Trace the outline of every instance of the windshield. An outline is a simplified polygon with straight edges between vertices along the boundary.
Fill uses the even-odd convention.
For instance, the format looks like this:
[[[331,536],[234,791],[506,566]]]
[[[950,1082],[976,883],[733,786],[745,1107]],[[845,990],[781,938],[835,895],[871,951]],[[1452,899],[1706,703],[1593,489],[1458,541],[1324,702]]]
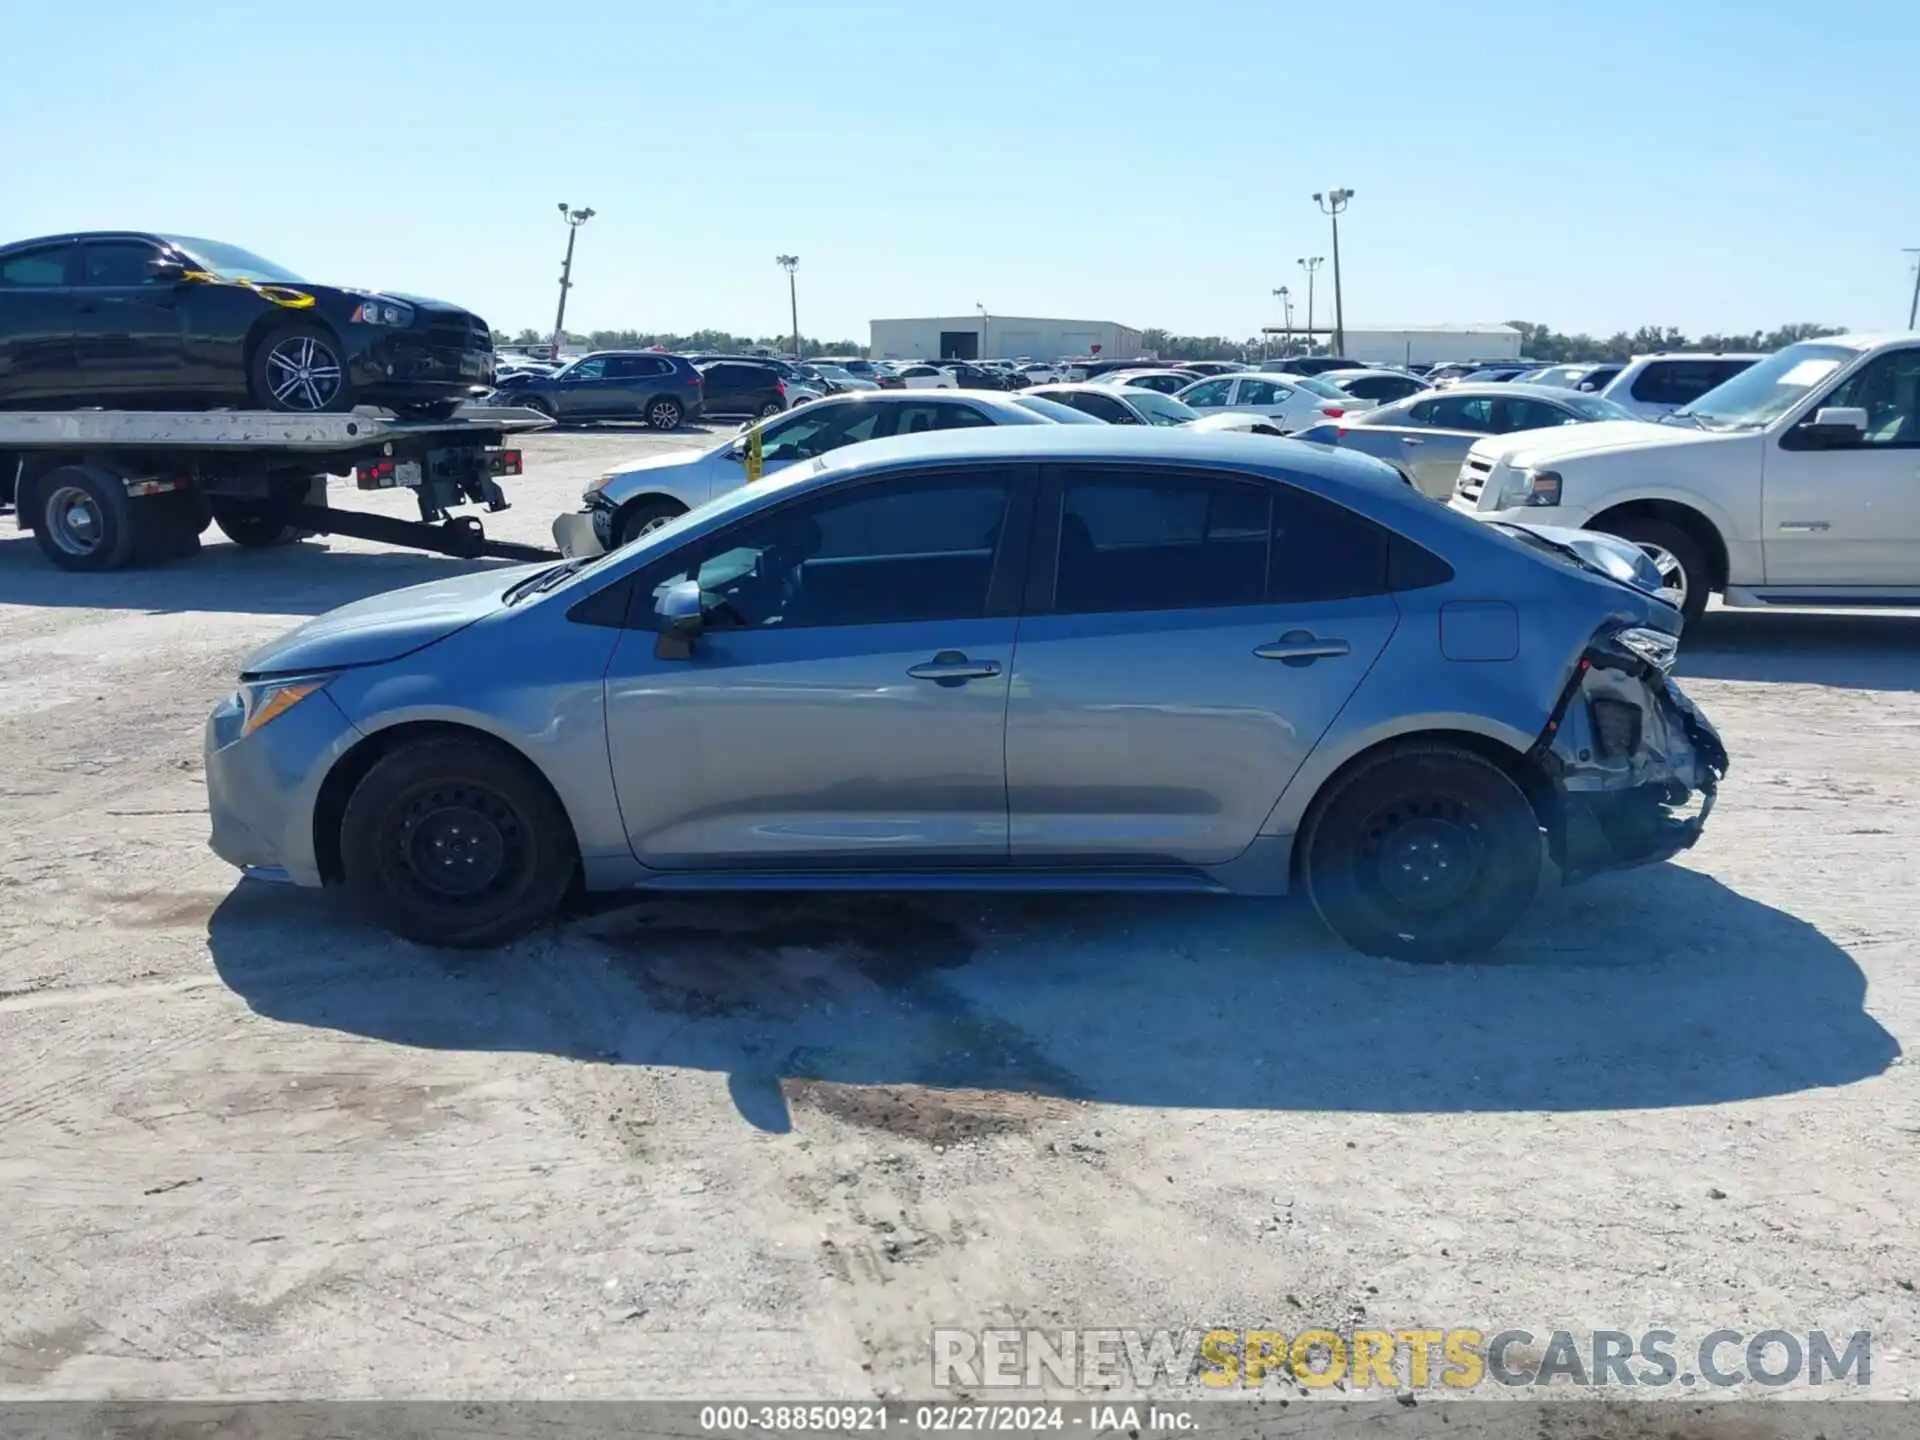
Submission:
[[[1586,419],[1595,421],[1616,420],[1634,420],[1642,418],[1618,403],[1594,395],[1577,392],[1570,392],[1559,401]]]
[[[1747,368],[1675,413],[1711,429],[1760,429],[1787,412],[1812,390],[1861,353],[1850,347],[1807,342],[1787,347]]]
[[[1044,397],[1030,395],[1015,397],[1014,403],[1056,422],[1064,424],[1106,424],[1107,422],[1081,411]]]
[[[298,284],[308,283],[298,275],[237,246],[193,237],[162,236],[167,242],[199,262],[207,271],[227,280],[248,280],[261,283]]]
[[[1128,402],[1154,426],[1173,426],[1186,424],[1199,417],[1199,412],[1177,400],[1154,391],[1141,389],[1128,389],[1126,396]]]

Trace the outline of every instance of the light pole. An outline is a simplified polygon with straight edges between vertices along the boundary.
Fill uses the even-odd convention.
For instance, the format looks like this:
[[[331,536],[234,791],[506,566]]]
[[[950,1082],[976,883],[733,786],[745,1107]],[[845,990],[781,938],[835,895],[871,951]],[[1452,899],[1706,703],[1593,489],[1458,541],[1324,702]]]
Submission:
[[[552,344],[555,360],[558,360],[564,338],[564,319],[568,293],[571,287],[570,276],[577,230],[597,213],[591,208],[570,209],[566,202],[559,202],[557,208],[569,227],[569,234],[560,283],[560,291]]]
[[[1281,299],[1283,306],[1283,323],[1284,327],[1283,356],[1292,354],[1292,313],[1289,287],[1282,286],[1271,292],[1275,297]]]
[[[1920,258],[1917,258],[1915,266],[1915,283],[1909,313],[1908,327],[1910,331],[1916,329],[1916,321],[1920,319]],[[1920,248],[1906,248],[1903,253],[1920,257]]]
[[[1325,214],[1331,216],[1332,234],[1332,252],[1336,315],[1333,353],[1337,355],[1344,353],[1344,319],[1338,231],[1338,217],[1347,207],[1354,194],[1351,189],[1342,188],[1323,193],[1315,193],[1313,198]]]
[[[800,333],[797,318],[797,284],[795,276],[800,257],[796,255],[784,254],[776,257],[776,262],[789,276],[790,304],[794,358],[796,364],[802,359]]]
[[[1324,261],[1324,256],[1298,258],[1297,263],[1306,273],[1308,278],[1307,333],[1310,354],[1312,350],[1314,330],[1314,288],[1315,274]]]
[[[979,344],[979,353],[974,359],[997,358],[988,356],[988,329],[990,322],[990,316],[983,303],[975,301],[975,307],[981,318],[981,332]]]

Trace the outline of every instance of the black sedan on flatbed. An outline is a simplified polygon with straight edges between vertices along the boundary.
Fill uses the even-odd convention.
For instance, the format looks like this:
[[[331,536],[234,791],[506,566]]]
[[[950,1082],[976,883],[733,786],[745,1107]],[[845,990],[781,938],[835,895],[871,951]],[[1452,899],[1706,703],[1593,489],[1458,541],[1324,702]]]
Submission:
[[[493,377],[493,345],[487,322],[460,307],[429,299],[314,284],[235,245],[149,232],[93,232],[42,237],[0,247],[0,408],[201,409],[251,407],[299,413],[346,411],[360,404],[380,405],[408,417],[442,418]]]

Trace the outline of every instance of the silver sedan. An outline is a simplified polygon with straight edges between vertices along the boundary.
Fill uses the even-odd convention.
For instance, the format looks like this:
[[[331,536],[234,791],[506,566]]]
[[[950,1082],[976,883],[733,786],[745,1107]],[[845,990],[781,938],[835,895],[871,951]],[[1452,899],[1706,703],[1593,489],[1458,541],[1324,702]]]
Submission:
[[[1473,444],[1489,435],[1608,420],[1633,420],[1639,418],[1611,401],[1558,387],[1513,384],[1459,384],[1294,432],[1297,439],[1356,450],[1391,464],[1415,487],[1434,499],[1450,498],[1461,467]]]
[[[1714,731],[1666,676],[1681,623],[1638,550],[1604,536],[1482,524],[1416,497],[1374,461],[1269,438],[1131,427],[1043,425],[932,433],[849,447],[717,499],[603,558],[471,574],[366,600],[320,617],[255,652],[206,727],[206,776],[216,852],[252,875],[342,888],[377,922],[430,945],[495,946],[540,923],[569,889],[1041,889],[1275,895],[1298,885],[1336,933],[1363,951],[1421,961],[1475,954],[1496,943],[1528,906],[1549,855],[1565,879],[1668,857],[1696,841],[1726,756]]]

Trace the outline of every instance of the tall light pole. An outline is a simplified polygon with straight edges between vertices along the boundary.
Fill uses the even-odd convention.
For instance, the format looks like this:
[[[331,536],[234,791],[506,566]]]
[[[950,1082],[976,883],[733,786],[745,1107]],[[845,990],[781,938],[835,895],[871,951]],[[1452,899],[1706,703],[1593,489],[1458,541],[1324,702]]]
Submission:
[[[1910,331],[1916,329],[1916,321],[1920,319],[1920,258],[1917,258],[1915,266],[1915,283],[1909,313],[1908,327]],[[1920,248],[1905,248],[1903,253],[1920,257]]]
[[[597,213],[591,208],[570,209],[566,202],[559,202],[558,209],[570,229],[560,282],[560,291],[552,344],[555,360],[559,358],[562,343],[564,339],[564,319],[568,293],[571,287],[570,276],[577,230]]]
[[[1308,278],[1307,333],[1310,354],[1312,350],[1314,331],[1314,288],[1315,274],[1324,261],[1324,256],[1298,258],[1297,263],[1306,273]]]
[[[974,359],[993,358],[987,355],[988,345],[988,329],[990,322],[990,315],[982,302],[975,302],[975,307],[981,318],[981,332],[979,344],[979,352]]]
[[[802,360],[800,334],[797,318],[797,283],[795,279],[799,259],[798,255],[784,254],[776,257],[776,263],[785,270],[789,278],[790,300],[790,314],[792,326],[793,352],[796,363]]]
[[[1292,315],[1289,287],[1281,286],[1272,292],[1274,297],[1281,299],[1283,306],[1283,321],[1285,333],[1283,355],[1290,355],[1292,343]],[[1263,344],[1263,360],[1265,357],[1265,350]]]
[[[1336,314],[1333,354],[1344,354],[1344,321],[1339,243],[1338,217],[1347,207],[1354,194],[1351,189],[1342,188],[1323,193],[1316,192],[1313,197],[1324,213],[1331,217],[1333,270]]]

